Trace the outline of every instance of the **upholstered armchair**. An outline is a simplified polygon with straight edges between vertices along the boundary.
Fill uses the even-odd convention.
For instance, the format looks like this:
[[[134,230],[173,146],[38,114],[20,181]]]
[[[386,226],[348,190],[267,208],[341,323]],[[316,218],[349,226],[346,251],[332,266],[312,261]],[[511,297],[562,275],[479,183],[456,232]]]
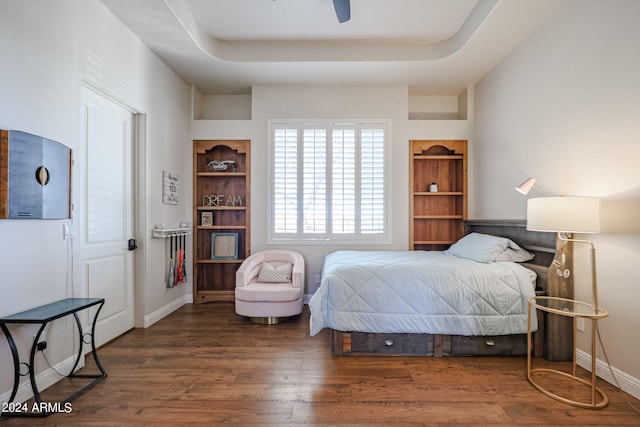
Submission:
[[[298,315],[302,312],[303,304],[305,266],[303,256],[299,253],[291,250],[281,249],[270,249],[255,253],[244,260],[236,273],[235,308],[237,314],[248,317],[254,322],[265,324],[276,324],[281,318]]]

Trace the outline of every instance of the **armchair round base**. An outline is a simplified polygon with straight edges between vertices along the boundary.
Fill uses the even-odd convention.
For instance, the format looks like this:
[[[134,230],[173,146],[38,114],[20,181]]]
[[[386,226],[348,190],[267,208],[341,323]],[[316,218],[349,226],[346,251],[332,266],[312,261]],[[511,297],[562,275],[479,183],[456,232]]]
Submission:
[[[249,317],[249,320],[254,323],[264,325],[272,325],[280,323],[280,322],[282,318],[278,317],[273,317],[269,316],[271,317]]]

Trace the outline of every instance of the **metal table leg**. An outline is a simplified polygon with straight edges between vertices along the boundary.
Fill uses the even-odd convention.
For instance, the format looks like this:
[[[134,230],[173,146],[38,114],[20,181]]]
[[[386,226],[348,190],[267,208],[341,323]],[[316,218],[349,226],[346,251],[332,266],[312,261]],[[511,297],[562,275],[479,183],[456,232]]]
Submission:
[[[82,327],[77,313],[73,313],[78,327],[80,342],[78,355],[73,368],[68,376],[78,378],[95,378],[92,382],[76,392],[68,398],[63,401],[63,403],[69,402],[79,395],[93,387],[103,379],[107,377],[107,374],[98,357],[95,345],[95,330],[99,314],[105,302],[102,302],[98,307],[92,323],[91,334],[82,335]],[[93,358],[101,374],[78,374],[74,373],[77,366],[82,355],[83,344],[85,344],[84,336],[89,335],[91,341],[86,343],[91,345]]]
[[[16,345],[14,340],[8,329],[5,324],[0,324],[0,327],[4,333],[7,339],[12,355],[14,367],[14,381],[11,395],[8,402],[12,403],[16,396],[19,384],[20,376],[20,366],[19,357]]]

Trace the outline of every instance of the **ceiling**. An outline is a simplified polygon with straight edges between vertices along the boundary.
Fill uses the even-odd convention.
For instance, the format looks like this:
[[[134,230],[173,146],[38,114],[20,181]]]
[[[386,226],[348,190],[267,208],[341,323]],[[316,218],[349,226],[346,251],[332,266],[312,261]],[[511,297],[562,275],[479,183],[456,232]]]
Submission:
[[[252,85],[407,85],[412,95],[456,95],[479,80],[549,17],[564,0],[351,0],[351,20],[339,24],[331,0],[100,0],[187,83],[194,86],[204,95],[250,94]]]

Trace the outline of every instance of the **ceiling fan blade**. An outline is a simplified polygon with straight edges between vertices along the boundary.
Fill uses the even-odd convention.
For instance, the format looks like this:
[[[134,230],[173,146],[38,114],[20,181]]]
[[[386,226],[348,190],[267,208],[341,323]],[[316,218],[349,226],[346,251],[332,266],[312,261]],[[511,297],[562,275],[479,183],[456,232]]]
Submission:
[[[350,0],[333,0],[335,10],[339,22],[342,23],[349,21],[351,17],[350,8]]]

